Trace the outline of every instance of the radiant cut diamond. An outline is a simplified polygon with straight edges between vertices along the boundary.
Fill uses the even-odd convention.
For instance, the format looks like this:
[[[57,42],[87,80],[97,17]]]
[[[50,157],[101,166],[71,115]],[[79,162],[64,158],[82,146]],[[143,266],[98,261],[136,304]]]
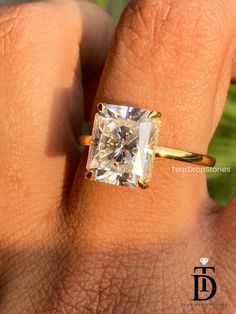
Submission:
[[[92,142],[90,147],[88,160],[87,169],[91,174],[91,178],[97,181],[117,185],[137,187],[140,183],[148,183],[151,178],[152,168],[155,156],[154,150],[157,144],[160,124],[160,120],[150,117],[151,111],[124,106],[109,105],[104,105],[102,111],[96,114],[95,119],[92,136]]]

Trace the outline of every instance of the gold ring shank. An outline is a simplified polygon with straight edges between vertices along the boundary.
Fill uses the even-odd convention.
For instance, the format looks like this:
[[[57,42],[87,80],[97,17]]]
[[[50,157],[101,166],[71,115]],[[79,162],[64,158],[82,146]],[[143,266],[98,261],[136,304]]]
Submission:
[[[216,162],[215,158],[207,155],[203,155],[195,153],[193,153],[181,150],[164,147],[157,147],[155,151],[155,153],[156,157],[165,158],[176,160],[183,162],[186,162],[194,164],[199,165],[210,167],[214,166]],[[86,146],[90,146],[92,138],[92,136],[90,135],[83,135],[85,136],[80,136],[78,141],[80,145]]]
[[[156,157],[166,158],[194,164],[199,165],[210,167],[214,167],[216,160],[215,158],[207,155],[203,155],[195,153],[188,152],[186,151],[169,148],[165,147],[157,147],[156,152]]]

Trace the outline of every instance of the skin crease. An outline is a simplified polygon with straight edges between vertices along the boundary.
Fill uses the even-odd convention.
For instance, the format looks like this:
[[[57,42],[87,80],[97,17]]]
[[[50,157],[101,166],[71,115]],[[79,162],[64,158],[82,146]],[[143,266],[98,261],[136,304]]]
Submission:
[[[222,309],[218,306],[201,308],[201,313],[234,313],[236,309],[236,198],[232,199],[227,208],[223,209],[208,197],[205,175],[173,172],[171,166],[187,167],[177,162],[166,160],[157,160],[154,167],[152,183],[148,190],[132,190],[84,180],[86,153],[82,155],[78,166],[78,150],[76,139],[81,131],[83,112],[88,116],[92,108],[83,100],[82,74],[86,92],[94,95],[95,79],[101,69],[112,34],[112,23],[109,17],[95,6],[83,3],[51,2],[0,7],[0,133],[1,137],[0,188],[1,209],[0,222],[0,314],[31,313],[143,313],[199,313],[199,308],[186,307],[181,303],[189,303],[193,296],[193,266],[199,266],[199,257],[209,257],[209,266],[216,267],[217,294],[209,303],[226,304]],[[222,113],[232,70],[232,61],[235,54],[236,4],[234,0],[139,0],[131,2],[123,14],[109,52],[95,101],[111,101],[161,111],[162,117],[161,145],[205,153]]]

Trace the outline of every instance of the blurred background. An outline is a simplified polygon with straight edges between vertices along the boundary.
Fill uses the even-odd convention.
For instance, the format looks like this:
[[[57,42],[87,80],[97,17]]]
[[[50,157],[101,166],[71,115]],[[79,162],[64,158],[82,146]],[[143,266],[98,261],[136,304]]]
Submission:
[[[210,145],[209,154],[216,156],[217,162],[216,167],[231,167],[231,173],[225,173],[217,172],[208,174],[208,186],[210,195],[217,201],[223,205],[226,205],[232,196],[236,191],[236,85],[231,85],[223,116],[220,124]],[[120,15],[123,9],[130,0],[91,0],[89,1],[99,5],[110,13],[113,17],[115,21],[118,21]],[[0,0],[0,5],[18,2],[22,0]]]

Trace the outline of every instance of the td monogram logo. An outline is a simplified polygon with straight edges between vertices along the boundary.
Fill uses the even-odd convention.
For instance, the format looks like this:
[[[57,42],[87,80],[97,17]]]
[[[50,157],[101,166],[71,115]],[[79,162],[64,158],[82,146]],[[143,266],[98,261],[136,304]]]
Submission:
[[[217,286],[216,282],[213,277],[212,277],[207,273],[209,273],[214,276],[215,271],[215,267],[208,267],[204,266],[210,261],[207,257],[204,257],[200,258],[200,261],[203,266],[201,267],[194,267],[194,275],[192,275],[194,278],[194,299],[191,301],[206,301],[212,299],[215,295],[217,291]]]

